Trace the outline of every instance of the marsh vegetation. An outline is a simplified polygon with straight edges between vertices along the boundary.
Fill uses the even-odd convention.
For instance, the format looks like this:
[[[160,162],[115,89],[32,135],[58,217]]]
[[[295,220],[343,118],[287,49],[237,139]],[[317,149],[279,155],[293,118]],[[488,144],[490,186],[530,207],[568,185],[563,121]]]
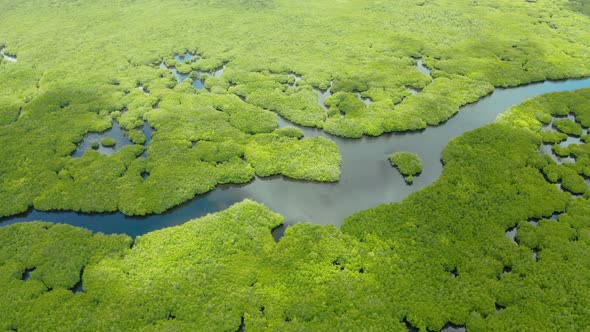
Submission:
[[[413,186],[419,190],[397,203],[411,191],[367,198],[374,181],[397,177],[385,160],[392,151],[413,151],[387,142],[387,151],[371,151],[372,137],[394,132],[438,133],[461,108],[503,88],[541,81],[590,76],[590,19],[585,1],[359,1],[222,0],[196,2],[139,0],[99,2],[71,1],[0,3],[0,218],[30,211],[118,212],[117,216],[162,213],[222,185],[263,184],[296,179],[292,187],[328,188],[335,182],[350,183],[342,174],[358,160],[375,154],[388,173],[355,187],[357,206],[333,195],[307,197],[326,211],[380,205],[348,216],[341,228],[300,223],[284,227],[284,235],[275,240],[270,232],[285,223],[283,217],[250,199],[177,227],[151,232],[133,239],[124,235],[106,235],[70,226],[36,222],[0,227],[0,328],[7,330],[65,329],[70,330],[193,330],[199,326],[215,330],[407,330],[409,326],[423,331],[464,326],[470,330],[573,330],[588,326],[589,270],[590,89],[555,93],[528,100],[502,114],[496,122],[468,132],[450,141],[443,151],[426,157]],[[393,162],[409,177],[419,172],[415,158],[396,158]],[[441,148],[455,135],[433,137],[432,145]],[[288,200],[289,190],[266,192]],[[348,144],[357,144],[356,154],[343,152]],[[291,210],[305,211],[307,206],[290,203]],[[405,171],[405,160],[417,166]]]
[[[267,155],[260,143],[274,144],[282,139],[269,139],[277,125],[276,113],[296,124],[319,128],[333,135],[352,138],[398,131],[418,130],[447,121],[463,105],[474,102],[493,91],[494,86],[507,87],[541,80],[580,77],[590,74],[588,40],[584,23],[588,18],[571,7],[553,3],[424,2],[404,1],[394,4],[351,1],[337,8],[326,2],[295,5],[285,1],[243,2],[214,1],[196,6],[183,2],[155,5],[145,1],[106,4],[62,2],[40,6],[29,2],[3,10],[2,20],[8,29],[0,31],[0,41],[5,55],[18,55],[20,62],[2,61],[1,140],[3,161],[0,215],[9,216],[31,208],[88,211],[123,211],[128,214],[160,213],[224,183],[244,183],[256,176],[280,174],[293,178],[317,181],[338,181],[339,158],[331,157],[315,168],[320,155],[292,159],[306,145],[318,145],[314,153],[337,153],[334,147],[326,150],[322,140],[280,143],[286,154]],[[114,118],[136,146],[145,140],[142,129],[146,121],[155,131],[147,150],[122,144],[108,164],[124,163],[121,169],[106,168],[92,186],[83,189],[111,197],[106,204],[92,196],[82,198],[92,205],[52,197],[57,191],[76,192],[58,175],[93,167],[91,162],[73,164],[68,158],[90,133],[100,133],[111,128]],[[196,142],[212,153],[233,146],[213,159],[189,147]],[[94,19],[82,20],[74,17],[109,17],[115,7],[120,25]],[[66,36],[59,45],[46,36],[47,30]],[[152,181],[138,181],[142,171],[150,172]],[[162,151],[178,154],[178,159],[167,158]],[[57,5],[62,15],[51,15]],[[263,149],[253,154],[252,146]],[[286,46],[276,40],[290,40]]]
[[[396,152],[391,154],[388,158],[392,166],[397,168],[401,174],[405,176],[405,181],[410,185],[413,181],[415,176],[420,174],[423,170],[423,166],[418,155],[413,153],[407,152]]]

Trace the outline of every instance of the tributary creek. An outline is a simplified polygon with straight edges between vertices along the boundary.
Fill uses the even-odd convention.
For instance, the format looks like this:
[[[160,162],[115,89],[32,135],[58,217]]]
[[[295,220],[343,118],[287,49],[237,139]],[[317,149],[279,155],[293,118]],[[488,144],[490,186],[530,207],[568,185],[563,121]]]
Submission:
[[[246,185],[223,185],[208,193],[197,197],[160,215],[153,215],[142,217],[129,217],[119,213],[84,214],[73,212],[44,212],[33,210],[25,214],[0,220],[2,226],[24,221],[39,220],[71,224],[104,233],[125,233],[134,237],[158,229],[181,224],[191,219],[222,210],[237,202],[247,198],[260,202],[284,216],[286,226],[300,221],[339,226],[345,218],[355,212],[373,207],[383,203],[398,202],[417,190],[432,184],[442,173],[441,152],[451,138],[459,136],[465,132],[493,122],[498,114],[526,99],[550,92],[567,91],[590,87],[589,79],[537,83],[506,89],[498,88],[491,94],[472,104],[462,107],[458,114],[439,126],[416,132],[386,134],[379,137],[366,137],[359,139],[345,139],[331,136],[318,129],[301,127],[306,137],[323,136],[330,138],[338,145],[342,156],[341,177],[338,183],[320,183],[290,180],[281,176],[258,178]],[[418,154],[424,165],[423,173],[416,177],[412,185],[407,185],[402,176],[388,163],[387,156],[395,151],[406,151]],[[280,118],[280,126],[293,125]],[[276,232],[283,233],[284,227]]]

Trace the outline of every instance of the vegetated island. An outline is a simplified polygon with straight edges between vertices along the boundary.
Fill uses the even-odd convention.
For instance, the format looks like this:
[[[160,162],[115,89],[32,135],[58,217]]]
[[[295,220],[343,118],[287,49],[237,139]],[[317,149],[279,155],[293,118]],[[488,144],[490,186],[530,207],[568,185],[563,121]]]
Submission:
[[[337,181],[341,160],[335,143],[323,138],[302,138],[295,129],[278,129],[277,113],[295,124],[316,127],[337,136],[357,138],[442,124],[467,103],[474,102],[499,87],[590,75],[589,10],[584,1],[354,1],[334,1],[236,0],[199,2],[138,0],[121,2],[19,1],[18,6],[0,3],[0,47],[19,61],[0,60],[0,216],[11,216],[35,208],[97,212],[120,211],[132,215],[159,213],[225,183],[244,183],[256,177],[278,174],[305,180]],[[222,212],[133,239],[123,235],[102,235],[75,227],[37,222],[0,227],[0,328],[7,330],[194,330],[196,326],[216,330],[367,330],[407,331],[409,325],[422,330],[439,330],[451,323],[472,330],[578,330],[590,326],[589,235],[589,90],[543,96],[530,100],[502,115],[496,123],[467,133],[449,143],[443,154],[444,171],[439,181],[398,203],[386,204],[349,216],[341,229],[301,223],[288,228],[277,244],[269,233],[283,218],[256,202],[244,201]],[[109,156],[90,149],[79,159],[71,155],[89,133],[103,133],[116,121],[134,142]],[[193,73],[208,73],[224,67],[222,76],[202,75],[203,89],[192,87]],[[148,147],[139,129],[147,123],[155,132]],[[419,57],[431,72],[420,73],[415,66]],[[329,89],[331,94],[321,106],[317,96]],[[582,127],[559,120],[570,115]],[[171,69],[190,77],[180,82]],[[196,58],[177,60],[188,52]],[[579,135],[578,143],[565,144]]]
[[[405,181],[409,184],[412,184],[415,176],[420,174],[423,170],[423,166],[421,161],[418,155],[413,153],[407,152],[396,152],[391,154],[388,158],[392,166],[398,169],[400,173],[404,176]]]
[[[582,182],[589,177],[590,141],[586,135],[582,142],[565,147],[576,162],[561,162],[555,155],[542,152],[543,136],[552,120],[570,116],[585,129],[590,125],[590,89],[550,94],[529,100],[501,115],[497,121],[452,140],[443,152],[444,170],[440,179],[399,203],[385,204],[350,216],[339,231],[335,227],[300,223],[288,228],[277,243],[270,234],[284,219],[261,204],[246,200],[218,213],[132,239],[126,236],[95,234],[76,227],[37,222],[16,224],[0,228],[0,327],[4,329],[34,330],[45,329],[194,330],[198,326],[214,330],[297,330],[372,330],[407,331],[409,325],[422,331],[439,330],[451,324],[473,330],[578,330],[590,325],[590,316],[585,314],[590,305],[590,245],[590,191],[587,186],[582,192],[565,184]],[[556,172],[557,187],[547,175]]]
[[[108,137],[104,137],[106,138],[102,138],[101,141],[102,146],[107,147],[114,147],[116,144],[116,140],[114,138]]]
[[[579,2],[541,1],[369,1],[352,0],[335,5],[333,1],[242,0],[217,0],[193,2],[170,0],[164,4],[149,0],[126,2],[59,1],[45,4],[24,0],[18,6],[0,5],[0,46],[6,54],[18,54],[18,62],[0,61],[0,216],[11,216],[30,210],[69,210],[85,212],[120,211],[128,215],[158,214],[226,183],[241,184],[258,177],[280,174],[294,179],[331,182],[339,179],[340,160],[336,146],[321,139],[303,138],[299,140],[278,129],[277,113],[292,123],[319,128],[330,134],[352,138],[419,129],[442,124],[457,112],[460,106],[477,101],[497,87],[507,87],[545,80],[590,76],[590,41],[586,30],[590,22],[585,5]],[[89,133],[103,133],[116,122],[134,145],[121,146],[109,157],[100,149],[75,158],[71,156]],[[147,125],[155,131],[148,146],[140,129]],[[415,67],[419,60],[431,71],[422,73]],[[64,37],[58,44],[47,32]],[[317,99],[329,90],[322,105]],[[146,181],[141,176],[145,171],[151,175]],[[202,86],[192,86],[198,80]]]

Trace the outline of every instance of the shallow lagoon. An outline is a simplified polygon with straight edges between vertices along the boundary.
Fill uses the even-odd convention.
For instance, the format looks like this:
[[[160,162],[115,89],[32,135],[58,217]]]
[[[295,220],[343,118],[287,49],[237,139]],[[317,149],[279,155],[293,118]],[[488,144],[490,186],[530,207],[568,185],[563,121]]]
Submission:
[[[566,91],[590,87],[590,79],[539,83],[506,89],[499,88],[476,103],[463,107],[459,113],[442,125],[415,132],[385,134],[379,137],[364,137],[360,139],[345,139],[331,136],[318,129],[301,127],[306,137],[324,136],[336,141],[342,155],[342,176],[338,183],[320,183],[291,180],[281,176],[258,178],[246,185],[223,185],[211,192],[197,197],[163,214],[140,217],[128,217],[121,213],[99,214],[82,214],[74,212],[42,212],[34,210],[26,214],[3,219],[2,225],[31,220],[41,220],[71,224],[106,233],[124,233],[135,236],[166,227],[181,224],[191,219],[224,209],[246,198],[258,201],[284,216],[287,225],[302,221],[339,226],[345,217],[357,211],[367,209],[383,203],[401,201],[410,194],[432,183],[441,175],[442,167],[440,160],[441,152],[451,138],[461,135],[465,132],[493,122],[498,114],[527,99],[547,92]],[[387,156],[396,151],[409,151],[419,155],[424,165],[423,173],[415,178],[413,185],[407,185],[402,176],[388,163]],[[293,125],[284,119],[280,119],[280,126]]]

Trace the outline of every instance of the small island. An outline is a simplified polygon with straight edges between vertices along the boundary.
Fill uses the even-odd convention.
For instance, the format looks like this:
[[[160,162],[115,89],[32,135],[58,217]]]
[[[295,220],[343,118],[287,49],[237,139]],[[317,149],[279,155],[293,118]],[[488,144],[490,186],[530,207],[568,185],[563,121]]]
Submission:
[[[104,147],[114,147],[116,144],[116,140],[114,138],[108,137],[104,137],[106,138],[102,138],[101,143]]]
[[[392,166],[397,168],[402,175],[403,175],[405,180],[408,184],[412,184],[414,179],[414,175],[419,175],[422,171],[423,167],[422,163],[417,154],[406,152],[396,152],[389,155],[389,160]]]

